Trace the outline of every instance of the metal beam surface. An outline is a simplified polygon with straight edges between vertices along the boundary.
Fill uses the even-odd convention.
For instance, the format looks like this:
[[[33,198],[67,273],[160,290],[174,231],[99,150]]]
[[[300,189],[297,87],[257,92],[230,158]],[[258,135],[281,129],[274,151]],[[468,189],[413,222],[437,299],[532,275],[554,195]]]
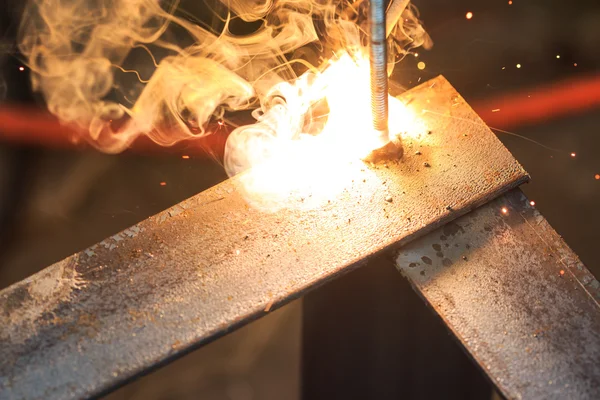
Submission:
[[[364,166],[345,178],[346,189],[320,207],[312,210],[284,209],[272,214],[249,206],[240,192],[240,177],[233,178],[70,257],[0,292],[0,399],[50,399],[81,398],[101,395],[254,319],[304,293],[308,289],[357,266],[374,253],[403,244],[449,222],[527,180],[528,175],[445,79],[439,77],[406,93],[402,98],[413,107],[434,111],[423,115],[431,133],[403,141],[406,149],[416,152],[385,166]]]
[[[600,284],[519,189],[515,190],[402,248],[396,260],[397,267],[440,316],[470,354],[508,399],[600,399]]]

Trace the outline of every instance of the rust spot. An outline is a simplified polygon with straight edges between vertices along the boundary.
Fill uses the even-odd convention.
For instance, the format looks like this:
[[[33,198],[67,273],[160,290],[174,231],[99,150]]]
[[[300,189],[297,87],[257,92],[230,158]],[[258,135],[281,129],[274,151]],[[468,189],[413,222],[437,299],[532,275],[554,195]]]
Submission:
[[[425,256],[421,257],[421,258],[424,263],[428,265],[432,265],[432,261],[429,257]]]
[[[439,252],[440,250],[441,252],[441,245],[439,244],[434,244],[433,243],[432,248],[435,250]]]
[[[464,230],[462,227],[455,223],[451,222],[451,223],[446,224],[443,229],[443,232],[445,236],[453,236],[460,232],[464,234]]]
[[[4,302],[3,306],[4,310],[3,311],[6,316],[9,316],[12,311],[20,308],[24,302],[32,299],[26,286],[22,286],[15,288],[11,293],[10,291]]]

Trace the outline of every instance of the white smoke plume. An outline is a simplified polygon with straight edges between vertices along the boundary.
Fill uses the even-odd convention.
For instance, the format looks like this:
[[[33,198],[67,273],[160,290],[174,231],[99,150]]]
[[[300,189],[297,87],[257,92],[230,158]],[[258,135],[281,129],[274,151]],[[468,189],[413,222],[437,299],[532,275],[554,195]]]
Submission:
[[[222,4],[205,4],[204,8],[214,12],[212,25],[190,17],[180,1],[138,0],[29,0],[20,29],[19,48],[28,60],[34,89],[42,93],[49,110],[65,123],[73,124],[85,133],[84,138],[100,150],[112,153],[123,151],[140,135],[146,135],[159,144],[168,146],[184,139],[209,133],[205,128],[211,118],[219,118],[231,111],[255,109],[255,117],[260,119],[255,131],[269,125],[269,119],[276,113],[302,110],[305,115],[286,115],[290,131],[306,126],[306,116],[318,111],[318,99],[306,100],[297,86],[299,66],[308,71],[301,79],[307,82],[323,69],[323,58],[330,58],[341,52],[352,54],[364,50],[365,42],[367,0],[221,0]],[[390,39],[391,59],[394,55],[420,45],[430,46],[430,40],[419,21],[415,7],[408,5]],[[241,35],[231,32],[234,24],[239,25],[240,20],[254,27],[252,33]],[[245,167],[233,159],[227,172],[235,174]],[[293,101],[303,103],[297,107],[282,106]]]

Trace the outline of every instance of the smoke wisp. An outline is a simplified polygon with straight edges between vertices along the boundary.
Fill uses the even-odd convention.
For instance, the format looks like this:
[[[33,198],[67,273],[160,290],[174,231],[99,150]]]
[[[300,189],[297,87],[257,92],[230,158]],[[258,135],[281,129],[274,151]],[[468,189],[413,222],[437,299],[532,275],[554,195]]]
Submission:
[[[365,26],[364,1],[353,2],[308,0],[222,0],[228,11],[224,16],[224,28],[217,32],[209,26],[195,22],[177,13],[180,3],[176,1],[142,0],[30,0],[21,23],[19,46],[29,63],[34,89],[42,93],[51,112],[64,122],[75,125],[87,134],[85,138],[102,151],[114,153],[124,150],[138,135],[146,135],[161,145],[169,145],[191,136],[208,134],[204,128],[211,117],[221,118],[225,112],[255,108],[265,109],[272,103],[271,98],[275,85],[298,79],[291,55],[309,44],[316,44],[328,57],[341,50],[356,52],[363,47],[362,33]],[[428,38],[411,8],[406,8],[395,43],[420,45]],[[155,66],[150,52],[135,69],[127,66],[132,50],[149,46],[163,56]],[[232,33],[230,27],[237,18],[247,22],[260,21],[260,26],[252,33],[242,36]],[[185,32],[185,40],[173,33]],[[320,65],[310,65],[310,69],[318,69]]]

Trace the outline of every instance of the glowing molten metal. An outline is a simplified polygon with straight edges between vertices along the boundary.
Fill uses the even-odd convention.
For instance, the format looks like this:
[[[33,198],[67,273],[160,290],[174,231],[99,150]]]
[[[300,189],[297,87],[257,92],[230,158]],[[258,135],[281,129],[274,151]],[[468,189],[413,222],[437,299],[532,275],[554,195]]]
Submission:
[[[251,168],[250,172],[239,179],[250,200],[259,205],[269,207],[314,207],[326,200],[331,200],[346,187],[356,175],[357,169],[364,169],[364,164],[360,160],[370,152],[382,145],[379,135],[373,129],[370,110],[369,63],[365,56],[352,57],[346,53],[331,62],[322,72],[308,72],[293,82],[280,84],[272,88],[273,105],[266,110],[259,110],[253,115],[258,119],[256,124],[238,128],[229,137],[225,151],[225,166],[228,174],[234,175]],[[389,97],[390,112],[389,123],[390,135],[413,135],[423,132],[425,128],[412,110],[399,100]]]

